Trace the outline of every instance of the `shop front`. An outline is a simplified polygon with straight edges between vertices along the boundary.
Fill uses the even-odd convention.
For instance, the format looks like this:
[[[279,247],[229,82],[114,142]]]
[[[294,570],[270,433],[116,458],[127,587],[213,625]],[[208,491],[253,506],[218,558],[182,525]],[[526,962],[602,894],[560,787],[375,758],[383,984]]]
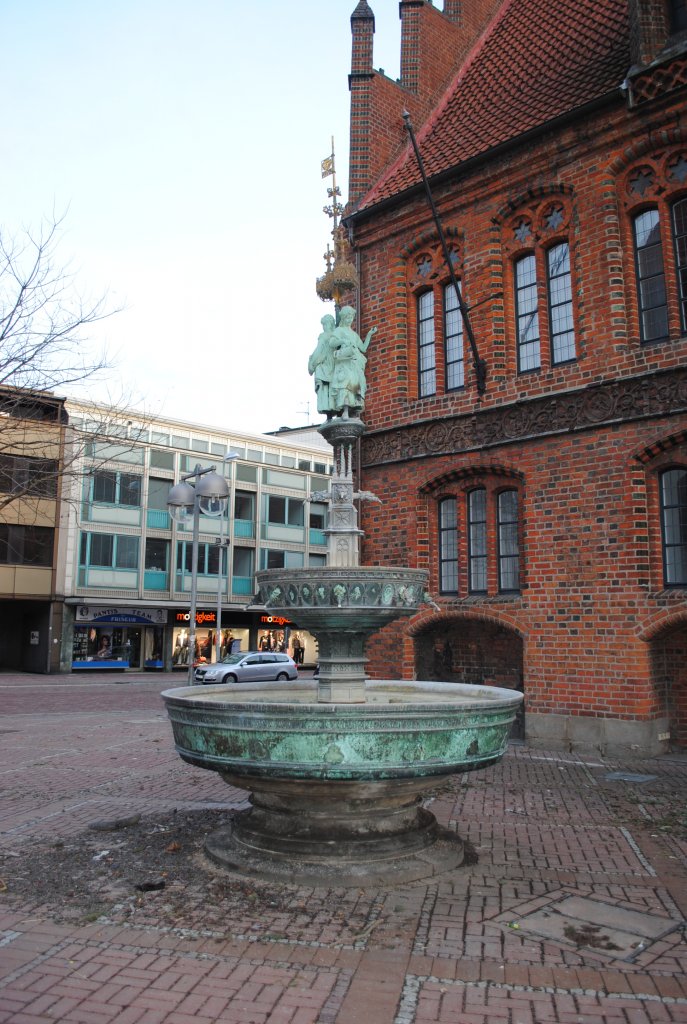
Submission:
[[[104,608],[82,605],[75,608],[71,670],[82,670],[163,668],[165,626],[167,621],[167,609],[161,609],[108,607]]]
[[[255,616],[249,613],[223,611],[223,616],[220,631],[220,658],[230,653],[250,650],[250,639]],[[217,610],[201,609],[196,611],[195,653],[194,664],[214,663],[217,659]],[[168,613],[168,621],[171,628],[171,643],[172,647],[171,668],[188,670],[189,662],[189,640],[190,610],[173,610]]]
[[[299,667],[314,665],[318,662],[317,643],[314,637],[307,631],[299,628],[293,621],[283,617],[263,614],[258,617],[258,649],[264,651],[280,651],[288,653]]]

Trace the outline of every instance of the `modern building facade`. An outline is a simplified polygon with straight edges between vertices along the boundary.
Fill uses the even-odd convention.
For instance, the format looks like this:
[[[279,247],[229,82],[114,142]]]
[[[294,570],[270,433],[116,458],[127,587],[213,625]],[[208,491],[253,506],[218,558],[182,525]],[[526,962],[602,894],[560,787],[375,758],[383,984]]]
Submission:
[[[349,204],[343,222],[359,276],[358,331],[380,328],[367,353],[366,435],[361,445],[361,486],[382,499],[361,509],[364,563],[426,566],[438,610],[429,607],[408,625],[388,626],[369,645],[370,674],[491,683],[524,689],[528,743],[568,749],[654,753],[687,744],[687,43],[687,12],[683,0],[562,0],[444,0],[443,11],[424,0],[401,0],[401,74],[396,82],[373,68],[374,11],[362,0],[351,17],[352,36]],[[434,219],[403,114],[410,116],[438,215]],[[481,388],[477,360],[485,360],[486,384]]]
[[[166,506],[170,488],[186,474],[212,466],[225,476],[230,490],[226,512],[221,516],[199,515],[195,659],[212,662],[230,650],[287,649],[303,665],[317,661],[316,641],[293,621],[275,620],[253,605],[255,571],[264,568],[323,564],[326,560],[326,507],[309,500],[310,493],[327,487],[331,466],[330,450],[315,429],[289,431],[282,435],[248,435],[175,420],[144,423],[135,417],[106,426],[102,410],[69,403],[70,422],[84,437],[93,428],[93,441],[84,443],[81,473],[74,477],[65,510],[64,624],[61,649],[62,671],[87,671],[95,668],[188,670],[193,533],[192,519],[180,524],[173,521]]]
[[[60,568],[60,500],[64,467],[64,445],[67,418],[63,399],[46,392],[34,392],[24,389],[1,388],[0,393],[0,667],[35,672],[49,672],[58,670],[63,601],[61,589],[63,574]]]

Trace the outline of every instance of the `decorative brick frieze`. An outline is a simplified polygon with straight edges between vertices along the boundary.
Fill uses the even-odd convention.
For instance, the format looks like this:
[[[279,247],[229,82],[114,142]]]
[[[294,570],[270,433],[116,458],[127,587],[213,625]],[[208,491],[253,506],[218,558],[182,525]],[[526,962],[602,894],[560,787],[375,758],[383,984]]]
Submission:
[[[605,382],[577,390],[535,398],[467,415],[413,423],[370,433],[362,440],[362,464],[365,468],[406,459],[473,451],[561,433],[590,429],[605,425],[679,413],[687,410],[687,368],[681,367],[642,376]]]

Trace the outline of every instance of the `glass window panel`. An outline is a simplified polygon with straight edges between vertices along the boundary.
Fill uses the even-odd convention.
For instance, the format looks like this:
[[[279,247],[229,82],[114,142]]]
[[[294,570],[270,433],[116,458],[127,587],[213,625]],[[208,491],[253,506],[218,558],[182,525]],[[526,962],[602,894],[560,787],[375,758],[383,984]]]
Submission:
[[[139,475],[120,473],[119,504],[130,507],[140,507],[141,503],[141,478]]]
[[[666,471],[661,474],[660,482],[665,581],[666,586],[687,585],[687,470],[680,468]]]
[[[418,361],[420,369],[419,378],[419,392],[420,398],[436,394],[436,356],[434,340],[435,336],[434,327],[434,296],[432,291],[424,293],[418,297],[417,304],[418,332]]]
[[[464,331],[462,315],[460,311],[457,294],[452,284],[444,288],[444,333],[446,377],[446,390],[454,390],[464,386]]]
[[[687,331],[687,198],[683,198],[673,204],[672,211],[673,238],[675,248],[681,318],[681,326],[683,331]]]
[[[470,592],[484,592],[487,588],[487,561],[486,557],[487,543],[486,502],[486,489],[480,488],[470,492],[468,496],[468,529],[470,576]]]
[[[518,368],[519,372],[538,368],[540,363],[538,300],[538,290],[536,282],[536,261],[533,253],[516,260],[515,269],[515,291],[518,346]]]
[[[93,475],[93,502],[114,503],[116,495],[116,479],[117,475],[115,472],[101,471],[96,471]]]
[[[497,504],[499,587],[499,591],[516,591],[520,590],[519,577],[519,528],[518,495],[516,490],[507,490],[498,494]]]
[[[668,325],[663,256],[659,214],[656,209],[645,211],[634,218],[633,225],[641,332],[643,341],[652,341],[668,336]]]
[[[116,548],[116,568],[134,569],[138,568],[138,560],[139,538],[126,536],[118,536]]]
[[[98,534],[90,534],[90,551],[89,562],[90,566],[109,567],[113,566],[113,551],[114,539],[112,535]]]
[[[445,498],[439,502],[439,574],[440,592],[445,593],[456,593],[458,588],[457,537],[457,503],[455,498]]]
[[[167,571],[168,565],[169,542],[165,540],[156,538],[147,538],[145,545],[145,570],[154,570]]]

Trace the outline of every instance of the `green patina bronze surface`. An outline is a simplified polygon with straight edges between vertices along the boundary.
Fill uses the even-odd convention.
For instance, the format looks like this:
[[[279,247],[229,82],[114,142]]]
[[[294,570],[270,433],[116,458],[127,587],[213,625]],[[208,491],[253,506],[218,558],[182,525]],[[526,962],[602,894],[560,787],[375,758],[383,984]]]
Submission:
[[[291,699],[285,689],[270,691],[264,683],[259,692],[246,686],[217,687],[200,692],[195,687],[170,690],[163,693],[179,754],[193,765],[253,778],[260,777],[372,780],[427,777],[476,770],[501,758],[521,695],[501,688],[429,683],[368,683],[369,698],[365,704],[317,704],[313,687],[300,686]]]

